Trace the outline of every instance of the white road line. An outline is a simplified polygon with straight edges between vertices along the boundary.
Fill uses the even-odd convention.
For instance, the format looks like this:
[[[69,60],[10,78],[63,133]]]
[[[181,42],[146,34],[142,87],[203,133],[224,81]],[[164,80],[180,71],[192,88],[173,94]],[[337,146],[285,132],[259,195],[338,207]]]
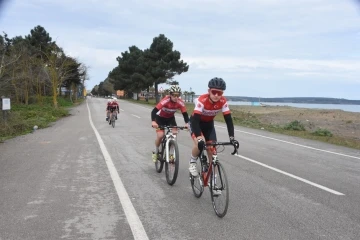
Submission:
[[[145,240],[149,239],[143,226],[130,199],[114,165],[110,155],[107,150],[105,145],[100,135],[94,125],[92,120],[91,115],[90,109],[87,102],[87,106],[89,114],[89,119],[91,126],[94,131],[100,146],[103,155],[109,171],[112,179],[120,201],[123,208],[129,224],[135,240]]]
[[[120,109],[120,111],[125,111],[122,109]]]
[[[138,118],[140,118],[142,117],[132,114],[131,115]]]
[[[138,104],[134,104],[136,105],[139,107],[147,109],[153,109],[154,107],[153,108],[147,107],[142,106]],[[135,103],[131,103],[133,104]]]
[[[285,143],[290,144],[301,147],[319,151],[337,155],[342,156],[343,156],[360,160],[360,157],[339,153],[321,149],[316,148],[308,146],[295,143],[283,140],[265,136],[257,134],[235,129],[236,132],[240,132],[251,135],[269,139]],[[141,106],[138,105],[140,104],[134,104],[136,105],[143,108],[149,109],[149,108]],[[226,127],[215,125],[217,127],[226,129]],[[177,118],[181,118],[182,117],[176,116]],[[135,103],[131,103],[133,104]]]
[[[248,132],[235,129],[235,131],[240,132],[247,134],[256,136],[273,140],[281,142],[298,146],[306,148],[315,150],[324,152],[333,154],[347,157],[356,159],[360,159],[360,157],[352,156],[353,155],[348,155],[340,153],[330,151],[316,148],[308,146],[282,140],[274,138],[261,135]],[[216,125],[214,126],[221,128],[225,128],[225,129],[227,128],[222,126]]]
[[[299,177],[289,173],[283,171],[254,160],[241,155],[233,155],[238,157],[251,162],[262,166],[272,170],[283,174],[298,180],[316,187],[334,194],[337,195],[346,195],[326,187],[315,183],[305,179]]]
[[[305,179],[299,177],[270,166],[254,160],[241,155],[234,155],[236,156],[243,159],[262,166],[277,172],[293,178],[298,180],[316,187],[334,194],[337,195],[346,195],[321,185],[317,184]],[[282,142],[295,145],[298,146],[316,150],[325,152],[339,155],[353,158],[360,159],[359,157],[352,156],[334,152],[329,151],[315,148],[303,145],[290,142],[274,138],[268,137],[261,135],[243,131],[235,129],[235,131],[244,133],[257,136]],[[217,127],[226,129],[226,127],[215,125]],[[178,118],[182,118],[183,117],[177,116],[174,117]],[[147,107],[139,106],[140,107],[146,108]]]

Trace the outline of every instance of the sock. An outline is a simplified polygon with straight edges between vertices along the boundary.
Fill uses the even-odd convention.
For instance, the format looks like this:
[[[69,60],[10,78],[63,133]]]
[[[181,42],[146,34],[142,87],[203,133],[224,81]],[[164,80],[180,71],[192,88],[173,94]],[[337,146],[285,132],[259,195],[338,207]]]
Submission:
[[[191,154],[190,163],[197,163],[197,157],[193,157]]]

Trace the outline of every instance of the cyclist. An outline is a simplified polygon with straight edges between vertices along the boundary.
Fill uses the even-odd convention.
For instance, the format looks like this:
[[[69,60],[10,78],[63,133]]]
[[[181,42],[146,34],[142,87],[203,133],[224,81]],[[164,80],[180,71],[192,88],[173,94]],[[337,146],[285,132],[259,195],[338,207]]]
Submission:
[[[115,114],[115,118],[117,121],[117,116],[116,112],[119,113],[119,106],[115,98],[110,102],[110,104],[107,108],[108,112],[112,113],[110,114]],[[111,124],[110,120],[109,123],[110,124]]]
[[[195,178],[198,174],[196,167],[198,155],[205,147],[205,142],[212,142],[217,140],[214,124],[214,119],[218,112],[222,111],[227,127],[229,137],[231,142],[238,148],[239,144],[237,140],[234,139],[234,127],[229,107],[226,99],[223,95],[226,88],[226,82],[221,78],[217,78],[215,77],[210,80],[208,84],[208,93],[201,95],[194,100],[195,107],[190,119],[190,133],[194,141],[194,143],[190,160],[189,171]],[[212,159],[212,149],[208,147],[207,151],[209,159]]]
[[[109,119],[109,108],[112,102],[111,99],[108,99],[106,107],[106,121],[110,120]]]
[[[116,108],[117,112],[117,114],[115,110],[115,118],[117,121],[117,115],[119,112],[119,105],[116,98],[114,97],[112,102],[112,106]]]
[[[188,126],[189,118],[186,107],[184,102],[179,98],[181,94],[181,88],[177,85],[172,85],[169,90],[170,95],[165,96],[154,108],[151,113],[152,127],[157,129],[159,125],[177,126],[175,118],[175,113],[179,108],[183,115],[185,123],[187,128]],[[162,139],[164,135],[164,130],[156,129],[157,134],[155,142],[155,150],[152,155],[153,162],[156,162],[160,144]],[[177,130],[173,128],[173,134],[177,134]]]

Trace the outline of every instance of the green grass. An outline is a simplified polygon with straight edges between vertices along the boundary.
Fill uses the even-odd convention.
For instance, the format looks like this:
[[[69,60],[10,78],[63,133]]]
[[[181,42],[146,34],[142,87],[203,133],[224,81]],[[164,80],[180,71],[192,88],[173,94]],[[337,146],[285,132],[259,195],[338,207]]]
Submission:
[[[1,112],[0,125],[0,141],[1,141],[17,136],[25,134],[32,132],[34,125],[38,126],[39,129],[48,127],[50,123],[55,121],[61,118],[69,115],[69,110],[68,108],[79,104],[84,100],[82,99],[73,104],[69,99],[59,97],[58,102],[59,108],[56,109],[52,107],[52,97],[45,97],[42,104],[31,104],[27,105],[21,104],[16,104],[12,105],[11,111],[8,112],[6,121],[4,121],[3,117]]]
[[[242,111],[235,108],[231,108],[234,125],[241,126],[256,129],[262,129],[266,131],[292,136],[308,139],[324,142],[337,145],[342,146],[348,147],[356,149],[360,149],[360,141],[355,139],[340,137],[335,135],[326,129],[318,129],[312,132],[306,130],[302,124],[302,123],[296,120],[296,116],[294,116],[294,120],[290,122],[283,126],[279,125],[267,124],[261,122],[256,114],[251,113]],[[153,107],[155,106],[155,100],[151,99],[147,103],[143,100],[138,100],[126,99],[126,100],[134,103],[143,104]],[[188,109],[189,115],[191,112],[194,107],[194,103],[185,103]],[[224,122],[223,116],[219,114],[215,117],[215,121]]]

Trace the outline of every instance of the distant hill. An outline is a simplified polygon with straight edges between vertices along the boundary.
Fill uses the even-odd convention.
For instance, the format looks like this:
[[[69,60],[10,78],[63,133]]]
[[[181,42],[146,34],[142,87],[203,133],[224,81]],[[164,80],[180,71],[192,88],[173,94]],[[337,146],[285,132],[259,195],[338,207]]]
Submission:
[[[254,102],[259,102],[264,103],[268,102],[285,103],[295,103],[316,104],[337,104],[356,105],[360,105],[360,100],[352,100],[341,98],[336,98],[314,97],[297,97],[275,98],[261,98],[257,97],[237,96],[226,96],[226,98],[230,101]]]
[[[259,102],[259,100],[263,103],[267,102],[288,103],[296,103],[317,104],[341,104],[356,105],[360,105],[360,100],[351,100],[340,98],[336,98],[314,97],[297,97],[275,98],[262,98],[256,97],[236,96],[226,96],[226,98],[230,101],[234,101],[255,102]]]

